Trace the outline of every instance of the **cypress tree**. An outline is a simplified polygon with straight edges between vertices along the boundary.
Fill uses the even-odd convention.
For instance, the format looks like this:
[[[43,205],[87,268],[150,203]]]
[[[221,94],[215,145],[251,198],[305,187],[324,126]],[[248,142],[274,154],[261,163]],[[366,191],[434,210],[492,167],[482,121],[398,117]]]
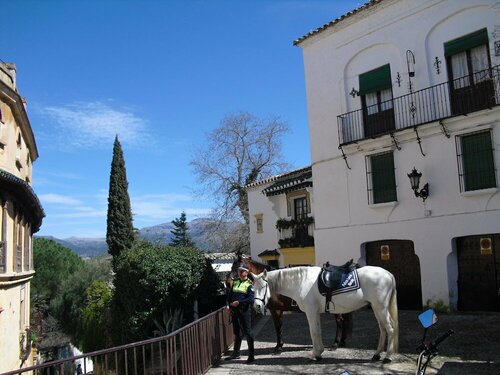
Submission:
[[[126,175],[126,171],[122,148],[117,136],[116,135],[113,148],[113,157],[111,166],[108,202],[107,225],[106,241],[108,245],[108,252],[112,255],[114,260],[122,252],[131,248],[134,240],[134,230],[132,222],[132,217],[130,201],[128,193],[128,184]]]
[[[174,236],[169,245],[176,247],[178,246],[183,247],[194,247],[194,243],[191,240],[188,233],[188,227],[187,220],[185,212],[182,212],[180,218],[176,218],[171,222],[174,226],[174,229],[170,232]]]

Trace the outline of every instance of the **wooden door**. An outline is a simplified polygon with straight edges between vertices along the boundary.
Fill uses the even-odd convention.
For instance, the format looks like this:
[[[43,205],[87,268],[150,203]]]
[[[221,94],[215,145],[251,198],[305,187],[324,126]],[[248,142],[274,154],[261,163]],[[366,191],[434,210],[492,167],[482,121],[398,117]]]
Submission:
[[[498,249],[500,242],[500,234],[489,234],[487,235],[482,235],[462,237],[457,239],[457,252],[459,276],[458,281],[458,309],[462,311],[499,311],[499,299],[498,292],[500,288],[500,267]]]
[[[404,310],[422,310],[422,304],[420,264],[418,257],[415,253],[412,241],[404,240],[385,240],[371,242],[366,244],[366,265],[379,266],[389,271],[395,276],[398,296],[398,308]]]

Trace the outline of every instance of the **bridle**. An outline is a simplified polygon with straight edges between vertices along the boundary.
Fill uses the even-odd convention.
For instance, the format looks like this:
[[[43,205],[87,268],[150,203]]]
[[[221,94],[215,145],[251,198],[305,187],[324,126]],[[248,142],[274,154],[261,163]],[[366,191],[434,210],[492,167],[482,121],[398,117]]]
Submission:
[[[268,292],[269,290],[269,285],[267,280],[263,277],[262,276],[261,280],[264,281],[266,286],[265,289],[264,297],[262,298],[255,297],[254,299],[257,300],[261,301],[263,304],[264,308],[264,310],[267,304],[267,300],[266,302]],[[269,294],[270,296],[270,291]]]

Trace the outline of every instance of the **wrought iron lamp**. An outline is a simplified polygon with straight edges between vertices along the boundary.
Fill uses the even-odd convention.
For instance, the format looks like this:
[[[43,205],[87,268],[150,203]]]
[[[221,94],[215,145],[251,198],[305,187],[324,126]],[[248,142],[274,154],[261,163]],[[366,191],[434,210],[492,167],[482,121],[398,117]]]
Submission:
[[[422,174],[417,171],[415,167],[414,167],[412,171],[408,176],[410,180],[411,187],[414,192],[416,197],[422,198],[424,202],[425,201],[429,195],[429,186],[427,182],[419,192],[420,179],[422,175]]]

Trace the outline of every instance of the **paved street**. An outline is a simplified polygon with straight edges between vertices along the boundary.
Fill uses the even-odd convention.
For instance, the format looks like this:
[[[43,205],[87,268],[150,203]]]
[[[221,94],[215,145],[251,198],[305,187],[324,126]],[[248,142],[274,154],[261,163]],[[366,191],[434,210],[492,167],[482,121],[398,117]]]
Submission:
[[[394,356],[394,362],[385,366],[379,362],[370,362],[378,341],[378,327],[371,310],[363,310],[355,313],[353,338],[348,342],[349,349],[325,350],[322,362],[310,362],[308,358],[312,346],[305,314],[287,314],[284,319],[284,329],[285,351],[280,355],[272,355],[272,349],[275,344],[275,335],[272,321],[268,314],[256,324],[256,363],[246,366],[246,346],[244,341],[242,348],[242,358],[236,361],[226,362],[222,361],[219,366],[211,369],[208,375],[249,374],[340,374],[345,370],[351,374],[378,375],[390,374],[394,375],[411,374],[415,373],[416,350],[423,332],[417,319],[418,313],[413,311],[400,311],[400,353]],[[461,314],[439,315],[439,322],[429,331],[429,337],[433,338],[451,329],[457,333],[440,346],[440,355],[433,360],[426,374],[500,374],[500,313],[485,314]],[[335,323],[332,316],[322,315],[323,338],[325,347],[331,348],[335,334]]]

